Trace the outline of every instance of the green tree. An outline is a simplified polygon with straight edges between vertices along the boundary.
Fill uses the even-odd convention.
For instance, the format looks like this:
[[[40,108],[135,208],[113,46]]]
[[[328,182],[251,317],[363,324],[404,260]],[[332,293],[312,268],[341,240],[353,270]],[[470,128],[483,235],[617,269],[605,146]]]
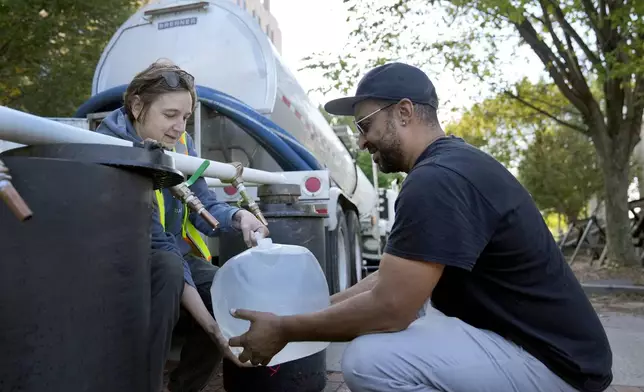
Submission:
[[[48,1],[24,0],[0,0],[0,92],[0,104],[42,116],[70,116],[82,102],[90,96],[93,73],[103,49],[120,24],[142,4],[138,0],[89,0],[85,1],[69,0]]]
[[[359,167],[367,177],[373,185],[373,179],[372,158],[368,151],[363,150],[359,150],[356,155],[356,162]],[[339,125],[345,125],[350,127],[354,135],[358,135],[355,125],[350,117],[338,116],[331,115],[325,111],[323,107],[318,108],[325,118],[332,126]],[[400,184],[405,177],[400,173],[383,173],[378,170],[378,186],[381,188],[387,188],[391,185],[393,181],[397,181]]]
[[[366,68],[392,60],[404,59],[418,65],[435,64],[440,58],[462,76],[473,76],[506,93],[541,115],[588,136],[592,140],[605,179],[607,231],[612,259],[627,264],[636,264],[634,248],[630,239],[627,196],[631,152],[638,141],[644,107],[644,1],[533,0],[346,0],[350,14],[348,20],[354,27],[347,50],[335,60],[322,60],[317,56],[308,59],[307,68],[320,69],[331,81],[329,88],[349,90]],[[509,44],[514,48],[529,48],[542,64],[544,70],[568,102],[580,115],[580,122],[558,115],[549,102],[522,96],[513,90],[502,65],[504,50]],[[432,21],[440,25],[432,34],[427,34],[426,25]]]
[[[592,143],[586,136],[566,128],[557,127],[559,129],[547,129],[536,132],[533,140],[524,152],[518,167],[518,178],[531,194],[537,205],[542,211],[558,213],[566,217],[566,222],[574,222],[579,218],[580,213],[588,204],[592,196],[603,193],[603,179]]]
[[[567,116],[578,120],[578,114],[575,110],[560,93],[555,85],[542,81],[536,84],[532,83],[524,78],[514,86],[512,92],[506,91],[475,104],[464,112],[458,121],[447,124],[445,128],[446,133],[453,134],[464,138],[471,144],[484,150],[493,156],[508,168],[515,168],[527,146],[533,138],[535,133],[546,128],[558,125],[554,120],[542,115],[514,98],[516,95],[546,102],[560,116]]]
[[[587,136],[564,127],[553,120],[538,113],[506,93],[501,93],[473,106],[465,112],[459,121],[449,124],[446,128],[446,132],[460,136],[492,155],[507,167],[517,169],[519,179],[532,195],[539,208],[547,214],[552,212],[565,216],[568,222],[576,220],[593,195],[603,196],[603,178],[592,143]],[[558,116],[566,116],[580,122],[578,113],[561,94],[555,85],[542,82],[535,85],[524,79],[515,86],[516,95],[538,98],[558,111]]]

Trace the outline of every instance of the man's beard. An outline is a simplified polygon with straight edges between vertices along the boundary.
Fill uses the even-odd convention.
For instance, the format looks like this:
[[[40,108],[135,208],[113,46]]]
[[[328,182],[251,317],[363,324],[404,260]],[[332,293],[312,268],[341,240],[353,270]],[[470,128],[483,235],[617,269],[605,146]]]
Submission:
[[[388,119],[387,124],[386,132],[380,143],[383,147],[378,147],[379,155],[379,160],[377,164],[380,171],[384,173],[393,173],[405,171],[403,155],[400,140],[395,131],[393,121],[389,120]]]
[[[401,167],[401,165],[391,158],[387,157],[383,157],[382,152],[381,153],[381,157],[377,165],[378,165],[379,171],[383,173],[395,173],[405,171]]]

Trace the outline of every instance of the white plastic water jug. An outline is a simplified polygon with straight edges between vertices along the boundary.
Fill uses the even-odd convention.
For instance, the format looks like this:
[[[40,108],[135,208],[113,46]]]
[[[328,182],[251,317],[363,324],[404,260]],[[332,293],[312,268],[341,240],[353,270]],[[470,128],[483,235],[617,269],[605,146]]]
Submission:
[[[216,273],[211,289],[212,302],[214,315],[226,339],[244,334],[250,327],[250,321],[234,318],[230,313],[230,309],[245,309],[273,313],[277,315],[290,315],[307,313],[322,310],[330,305],[329,288],[324,274],[315,256],[305,247],[293,245],[274,244],[270,238],[258,239],[258,245],[243,252],[228,260]],[[330,342],[291,342],[275,356],[267,366],[272,366],[302,358],[324,350]],[[234,354],[240,355],[242,347],[231,347]]]

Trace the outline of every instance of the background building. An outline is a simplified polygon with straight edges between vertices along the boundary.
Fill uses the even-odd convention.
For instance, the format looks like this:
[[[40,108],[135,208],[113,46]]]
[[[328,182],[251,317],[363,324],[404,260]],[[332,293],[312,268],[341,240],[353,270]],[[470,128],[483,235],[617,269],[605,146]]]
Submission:
[[[262,29],[267,35],[280,54],[282,49],[282,42],[281,31],[277,19],[270,13],[270,0],[229,0],[235,2],[242,8],[251,14],[261,27]]]

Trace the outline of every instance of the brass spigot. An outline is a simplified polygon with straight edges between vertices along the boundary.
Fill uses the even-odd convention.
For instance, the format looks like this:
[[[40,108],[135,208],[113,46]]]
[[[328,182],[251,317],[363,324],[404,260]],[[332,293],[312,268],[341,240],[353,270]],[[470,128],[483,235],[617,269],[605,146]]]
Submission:
[[[0,159],[0,196],[20,221],[25,221],[31,218],[33,214],[29,207],[11,183],[11,177],[8,169]]]
[[[215,230],[219,227],[219,223],[208,211],[197,196],[189,188],[200,175],[200,172],[189,179],[189,180],[169,188],[172,195],[185,204],[193,211],[199,215]],[[143,147],[150,150],[158,149],[167,150],[160,142],[148,138],[143,141]],[[203,167],[202,171],[208,165],[205,161]]]
[[[243,165],[239,162],[232,162],[231,164],[235,167],[236,171],[235,176],[229,180],[231,184],[235,187],[250,210],[258,219],[260,222],[266,226],[268,226],[268,223],[262,213],[259,207],[254,200],[249,197],[247,193],[244,185],[242,176],[243,172]]]
[[[212,226],[213,230],[217,229],[219,227],[219,223],[209,212],[204,206],[198,197],[195,196],[188,186],[186,182],[181,183],[181,184],[171,187],[170,190],[173,196],[178,199],[185,203],[190,209],[198,214],[208,223]]]

